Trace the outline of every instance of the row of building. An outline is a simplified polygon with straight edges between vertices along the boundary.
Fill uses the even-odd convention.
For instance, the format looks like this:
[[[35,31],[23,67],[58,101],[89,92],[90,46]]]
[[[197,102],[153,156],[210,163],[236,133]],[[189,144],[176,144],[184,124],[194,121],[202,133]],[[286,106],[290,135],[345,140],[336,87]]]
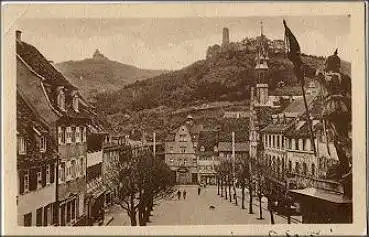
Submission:
[[[70,83],[35,47],[21,40],[21,31],[16,31],[17,90],[17,132],[17,166],[18,188],[17,201],[18,225],[25,226],[44,226],[57,225],[62,226],[91,225],[102,219],[112,201],[117,187],[109,183],[112,164],[118,160],[122,152],[130,148],[143,148],[142,142],[134,143],[127,138],[114,133],[109,128],[97,115],[94,107],[84,100],[77,88]]]

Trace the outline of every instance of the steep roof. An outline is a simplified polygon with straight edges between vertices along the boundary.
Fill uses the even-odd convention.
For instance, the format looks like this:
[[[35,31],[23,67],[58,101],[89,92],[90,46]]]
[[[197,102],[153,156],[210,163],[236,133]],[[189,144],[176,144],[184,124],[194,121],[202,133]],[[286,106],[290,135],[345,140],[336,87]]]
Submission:
[[[293,102],[284,109],[283,113],[288,117],[296,117],[304,113],[305,112],[305,108],[304,99],[302,98],[296,98]],[[310,106],[314,99],[314,96],[308,95],[307,94],[306,99],[308,106]]]
[[[20,95],[27,100],[34,109],[43,119],[49,123],[52,123],[57,121],[61,115],[58,111],[54,110],[50,101],[49,101],[40,78],[30,71],[21,59],[17,57],[17,90]]]
[[[261,130],[261,132],[270,133],[282,133],[286,131],[287,129],[293,125],[293,122],[288,122],[284,120],[285,121],[278,121],[274,123],[273,122]]]
[[[75,88],[59,71],[57,71],[53,65],[33,46],[24,42],[17,41],[16,42],[16,51],[19,56],[38,74],[44,78],[46,83],[48,83],[61,86],[65,86]]]
[[[273,108],[265,106],[261,107],[256,107],[255,109],[258,121],[259,127],[262,128],[266,126],[272,122],[272,115],[280,112],[280,108]]]
[[[311,137],[311,135],[310,128],[307,121],[298,121],[303,124],[299,126],[298,125],[296,122],[295,126],[290,127],[286,132],[285,135],[287,137],[309,138]],[[323,125],[319,122],[313,124],[313,130],[314,132],[318,130],[323,129]]]
[[[249,118],[227,118],[219,121],[220,128],[219,133],[219,141],[230,142],[232,141],[232,132],[235,132],[235,140],[238,142],[244,141],[248,141],[249,139]]]

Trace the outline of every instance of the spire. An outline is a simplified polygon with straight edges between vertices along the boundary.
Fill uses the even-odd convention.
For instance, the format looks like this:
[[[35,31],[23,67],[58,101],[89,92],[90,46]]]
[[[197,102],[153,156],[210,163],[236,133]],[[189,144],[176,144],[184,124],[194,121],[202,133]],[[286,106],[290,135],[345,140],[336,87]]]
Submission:
[[[261,37],[263,37],[263,21],[260,21],[260,27]]]

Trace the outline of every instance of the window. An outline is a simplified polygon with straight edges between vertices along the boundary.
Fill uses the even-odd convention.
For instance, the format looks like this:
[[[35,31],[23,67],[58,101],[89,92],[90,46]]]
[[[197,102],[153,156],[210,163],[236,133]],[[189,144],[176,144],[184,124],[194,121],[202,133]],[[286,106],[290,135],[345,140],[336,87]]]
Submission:
[[[68,202],[67,205],[67,211],[66,215],[67,219],[66,221],[68,224],[71,220],[71,202]]]
[[[295,162],[295,171],[298,175],[300,171],[299,162]]]
[[[291,148],[292,150],[296,150],[296,141],[297,140],[293,139],[291,141]]]
[[[275,142],[274,135],[270,135],[272,136],[272,146],[274,149],[275,145]]]
[[[173,164],[174,160],[172,159],[170,159],[170,163]]]
[[[59,176],[60,182],[65,182],[66,176],[65,162],[62,162],[60,165]]]
[[[45,207],[44,208],[44,226],[47,226],[52,224],[53,212],[53,206],[54,205],[50,204]]]
[[[26,172],[25,170],[23,183],[24,187],[24,192],[28,192],[29,190],[29,174],[27,170]]]
[[[313,177],[315,174],[315,165],[313,162],[311,166],[311,170]]]
[[[170,150],[170,152],[173,153],[173,147],[171,145]]]
[[[306,147],[305,140],[305,139],[302,139],[302,150],[305,151],[306,149],[306,148],[305,145]]]
[[[77,128],[73,127],[71,129],[71,142],[74,143],[76,142],[76,129]]]
[[[306,175],[307,175],[307,165],[304,161],[303,166],[303,174]]]
[[[42,188],[42,173],[43,172],[39,171],[37,173],[37,189]]]
[[[188,141],[187,140],[186,137],[186,134],[180,134],[179,137],[179,141],[184,142]]]
[[[73,97],[73,109],[77,112],[79,112],[79,99],[78,94],[75,94]]]
[[[24,138],[21,136],[19,136],[18,139],[18,150],[19,154],[26,154],[26,147]]]
[[[205,151],[205,147],[203,146],[201,146],[200,151],[203,152]]]
[[[86,142],[86,135],[87,131],[86,127],[83,127],[83,141]]]
[[[66,140],[65,133],[65,127],[58,127],[58,136],[59,144],[65,144]]]
[[[72,135],[72,128],[71,127],[67,127],[66,130],[66,143],[71,143]]]
[[[193,164],[196,165],[197,163],[197,158],[193,158]]]
[[[36,226],[42,226],[42,218],[43,208],[41,207],[42,208],[38,208],[36,211]]]
[[[284,137],[282,137],[281,141],[282,139],[282,144],[281,149],[285,148],[284,147]]]
[[[76,202],[75,198],[72,202],[72,220],[75,221],[76,219]]]
[[[186,166],[187,162],[186,158],[185,160],[184,158],[184,166]]]
[[[76,143],[77,143],[81,142],[80,127],[76,127],[75,130],[75,137]]]
[[[186,147],[180,147],[181,153],[186,153]]]
[[[280,146],[279,147],[280,143],[280,138],[278,134],[277,137],[277,143],[276,147],[279,148]]]
[[[50,178],[50,165],[49,163],[46,167],[46,184],[50,184],[51,180],[50,182],[51,179]]]
[[[61,110],[65,110],[65,95],[63,89],[60,89],[58,94],[57,101],[58,106]]]
[[[24,226],[32,226],[32,214],[31,212],[26,214],[24,216]]]
[[[41,142],[40,146],[40,150],[41,152],[45,152],[46,150],[46,137],[45,136],[41,136],[41,141],[39,142]]]
[[[292,169],[292,163],[293,162],[289,161],[289,170],[291,173]]]
[[[80,127],[79,131],[80,129],[80,141],[83,142],[84,140],[84,136],[83,138],[84,134],[83,135],[84,131],[84,127]]]

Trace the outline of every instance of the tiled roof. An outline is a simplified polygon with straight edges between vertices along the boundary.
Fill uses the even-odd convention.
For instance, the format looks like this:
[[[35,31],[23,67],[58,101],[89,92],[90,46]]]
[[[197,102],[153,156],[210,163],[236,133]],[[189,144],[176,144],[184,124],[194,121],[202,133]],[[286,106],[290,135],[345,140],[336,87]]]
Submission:
[[[291,122],[287,122],[279,121],[281,122],[272,123],[266,126],[266,127],[261,130],[261,132],[270,133],[281,133],[285,132],[288,128],[292,126],[293,123]]]
[[[258,119],[258,123],[260,128],[262,128],[266,126],[272,122],[272,115],[277,113],[281,111],[280,110],[279,108],[273,108],[264,106],[262,107],[257,107],[255,108],[257,117]]]
[[[302,98],[296,98],[292,103],[285,108],[283,112],[284,112],[286,116],[293,115],[298,116],[305,112],[305,108],[304,99]],[[309,95],[305,97],[308,105],[309,107],[313,101],[314,97]]]
[[[22,60],[17,57],[17,90],[20,95],[27,100],[29,105],[33,107],[36,112],[46,121],[50,123],[56,122],[61,114],[54,110],[53,109],[50,101],[49,101],[42,84],[41,79],[31,72],[22,61]]]
[[[200,132],[198,140],[198,145],[197,147],[198,151],[201,151],[201,147],[205,147],[205,151],[214,151],[214,147],[217,146],[218,140],[218,131],[212,130],[206,130]]]
[[[232,141],[232,132],[235,132],[235,138],[236,142],[247,141],[249,140],[249,118],[227,118],[219,121],[219,128],[220,126],[219,135],[219,141],[230,142]]]
[[[249,150],[249,142],[236,142],[235,145],[235,152],[248,152]],[[221,152],[231,152],[232,150],[232,142],[219,142],[218,145],[218,151]]]
[[[302,121],[304,122],[302,126],[301,127],[291,126],[285,134],[286,137],[293,137],[306,138],[310,138],[311,136],[311,134],[309,126],[307,121]],[[321,122],[313,125],[313,131],[315,132],[316,130],[323,129]]]
[[[55,85],[66,86],[70,87],[75,88],[60,72],[56,70],[54,66],[50,64],[48,60],[33,46],[24,42],[16,41],[16,52],[34,71],[45,79],[45,82]]]

